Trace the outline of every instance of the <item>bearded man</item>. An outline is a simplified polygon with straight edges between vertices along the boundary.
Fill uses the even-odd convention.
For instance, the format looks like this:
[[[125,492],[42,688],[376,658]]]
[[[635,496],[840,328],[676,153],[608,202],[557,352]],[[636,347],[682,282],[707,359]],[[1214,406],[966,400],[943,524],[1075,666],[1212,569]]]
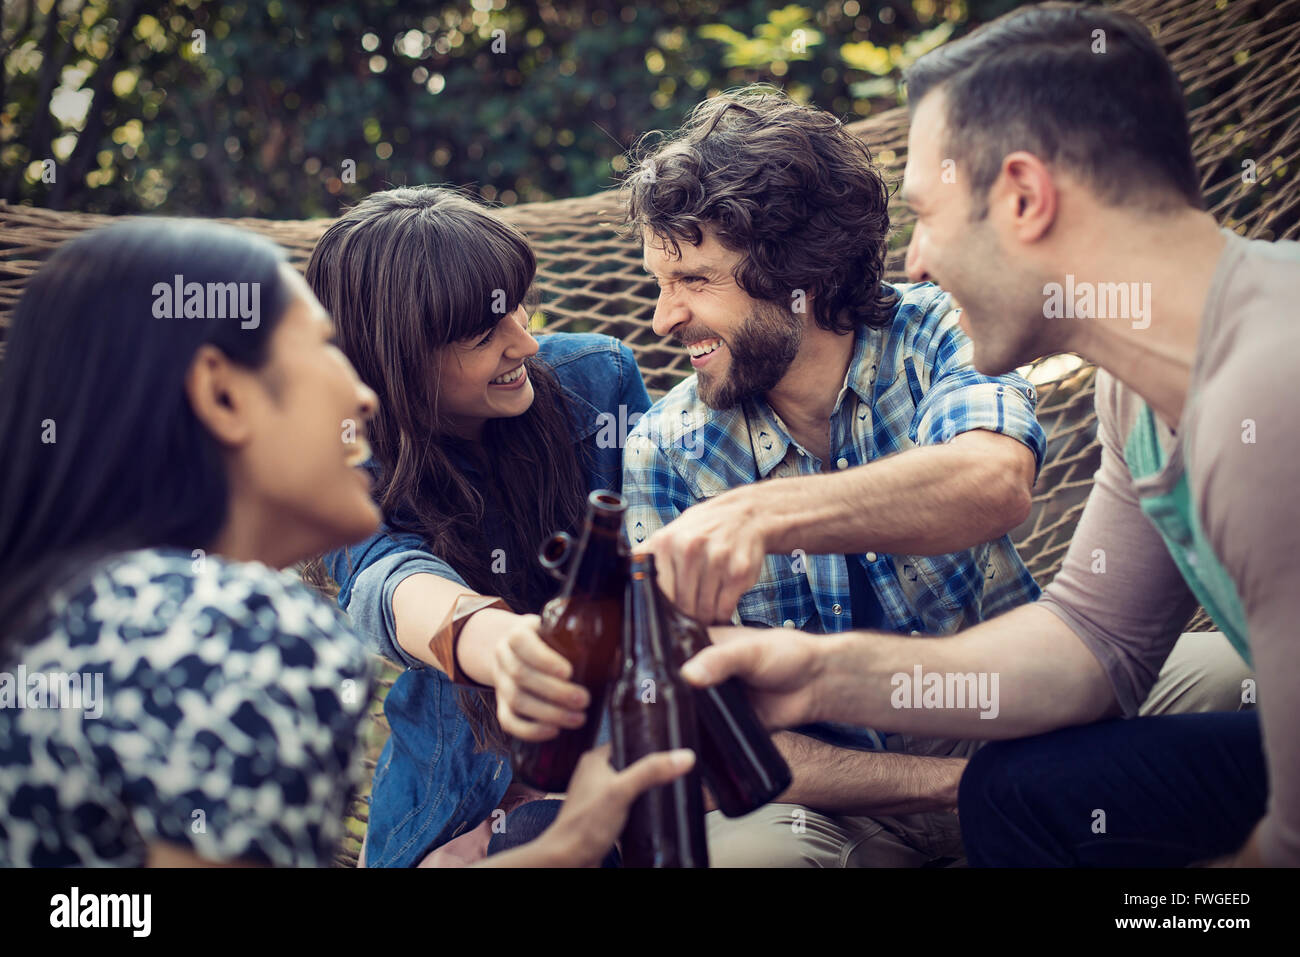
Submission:
[[[682,129],[641,157],[626,181],[626,225],[642,242],[645,268],[661,287],[652,328],[688,353],[695,373],[654,404],[628,437],[623,460],[628,534],[634,548],[655,553],[662,587],[682,610],[709,624],[729,621],[827,634],[866,629],[910,635],[948,635],[1039,597],[1040,591],[1006,534],[1029,516],[1032,490],[1046,451],[1032,385],[1019,374],[983,375],[972,366],[972,346],[949,296],[930,282],[894,286],[882,281],[889,228],[887,187],[866,146],[833,116],[767,88],[755,87],[712,98],[698,106]],[[956,807],[961,772],[979,744],[824,722],[775,736],[795,778],[779,800],[739,820],[708,814],[709,854],[715,866],[919,866],[964,861]],[[1196,636],[1173,655],[1147,701],[1148,712],[1232,707],[1245,669],[1221,636]]]

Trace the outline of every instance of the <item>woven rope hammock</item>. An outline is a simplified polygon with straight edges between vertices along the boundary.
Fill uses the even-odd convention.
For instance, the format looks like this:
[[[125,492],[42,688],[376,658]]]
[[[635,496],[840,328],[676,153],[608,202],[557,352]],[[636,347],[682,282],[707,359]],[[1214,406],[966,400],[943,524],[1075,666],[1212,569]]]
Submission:
[[[1296,187],[1300,148],[1300,95],[1296,90],[1300,60],[1300,0],[1126,0],[1115,5],[1142,18],[1165,48],[1184,83],[1202,185],[1209,207],[1221,224],[1252,238],[1300,239],[1300,191]],[[619,337],[633,348],[652,394],[657,397],[691,372],[683,352],[662,344],[649,326],[658,290],[641,269],[639,246],[617,236],[618,202],[611,193],[577,199],[518,205],[501,214],[526,232],[537,254],[546,331],[591,331]],[[1031,516],[1012,534],[1023,558],[1040,583],[1049,582],[1059,568],[1099,463],[1092,390],[1094,369],[1071,355],[1039,360],[1026,372],[1039,391],[1038,416],[1048,438],[1048,455],[1037,482]],[[27,279],[59,244],[85,230],[114,222],[112,217],[0,205],[0,335]],[[898,183],[905,160],[908,119],[905,109],[894,109],[849,127],[867,142],[891,182]],[[281,244],[301,270],[330,220],[280,221],[237,219],[224,221],[258,232]],[[347,822],[348,833],[336,861],[353,867],[368,818],[368,782]],[[902,282],[902,261],[911,231],[912,219],[900,204],[890,207],[895,227],[887,278]],[[380,691],[372,705],[367,780],[388,732],[379,704],[396,671],[385,663]],[[1190,626],[1191,631],[1212,627],[1200,612]]]

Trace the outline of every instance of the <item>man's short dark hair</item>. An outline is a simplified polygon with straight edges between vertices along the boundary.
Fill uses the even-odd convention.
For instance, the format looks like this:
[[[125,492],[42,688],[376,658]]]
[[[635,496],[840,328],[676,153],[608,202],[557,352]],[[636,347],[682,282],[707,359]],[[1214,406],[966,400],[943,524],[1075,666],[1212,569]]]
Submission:
[[[830,113],[797,103],[773,87],[753,86],[707,99],[693,111],[681,129],[656,146],[643,139],[639,157],[624,182],[627,230],[636,235],[645,229],[678,256],[680,243],[701,244],[705,226],[713,229],[721,245],[744,256],[734,272],[738,285],[753,298],[792,306],[797,289],[805,292],[819,327],[846,333],[861,325],[883,326],[892,319],[893,294],[881,287],[889,227],[888,189],[865,144]]]
[[[942,155],[964,167],[974,201],[974,219],[987,214],[987,195],[1007,154],[1022,149],[1081,178],[1108,204],[1128,202],[1156,210],[1184,204],[1204,208],[1180,82],[1160,47],[1140,21],[1122,12],[1072,3],[1047,3],[1015,10],[920,58],[904,75],[912,110],[936,88],[946,95],[946,142],[941,145]]]

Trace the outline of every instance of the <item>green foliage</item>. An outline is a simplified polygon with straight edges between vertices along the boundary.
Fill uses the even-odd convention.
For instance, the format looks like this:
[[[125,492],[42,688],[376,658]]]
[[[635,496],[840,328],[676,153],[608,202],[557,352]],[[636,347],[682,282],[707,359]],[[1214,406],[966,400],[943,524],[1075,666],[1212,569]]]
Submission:
[[[724,63],[727,67],[769,68],[778,63],[787,63],[794,60],[806,61],[813,59],[807,49],[820,43],[823,35],[812,27],[812,10],[795,5],[790,5],[771,13],[767,21],[758,24],[751,39],[725,23],[707,24],[696,32],[700,38],[720,41],[726,48]]]
[[[841,45],[840,55],[850,67],[873,74],[876,78],[853,84],[850,88],[854,95],[861,98],[883,97],[893,93],[902,101],[904,95],[895,78],[921,56],[944,43],[953,35],[955,24],[951,21],[946,21],[933,28],[925,31],[899,45],[877,46],[869,40]]]
[[[449,181],[504,203],[583,195],[611,186],[627,167],[627,151],[645,131],[675,128],[699,100],[731,86],[766,80],[849,120],[897,103],[896,69],[944,37],[1015,4],[1014,0],[841,0],[771,9],[764,0],[667,0],[655,5],[612,0],[522,3],[493,0],[424,4],[393,0],[342,3],[294,0],[11,0],[4,5],[0,99],[0,182],[9,201],[113,213],[159,210],[180,214],[289,218],[336,215],[342,206],[387,186]]]

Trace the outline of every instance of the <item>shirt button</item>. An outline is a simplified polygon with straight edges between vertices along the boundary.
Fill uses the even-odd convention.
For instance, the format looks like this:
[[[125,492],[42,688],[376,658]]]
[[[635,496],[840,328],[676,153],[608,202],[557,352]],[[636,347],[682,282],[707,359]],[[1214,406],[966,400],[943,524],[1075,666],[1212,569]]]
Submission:
[[[877,561],[878,557],[877,553],[873,552],[867,552],[864,557],[868,563],[873,563]]]
[[[837,468],[842,469],[846,469],[849,464],[847,458],[841,456],[836,463]]]
[[[920,632],[916,630],[912,630],[910,633],[911,636],[919,636]]]
[[[837,603],[832,606],[832,610],[835,615],[841,615],[843,610],[842,605]]]
[[[783,627],[790,628],[795,628],[795,622],[790,619],[786,619],[783,623]]]

